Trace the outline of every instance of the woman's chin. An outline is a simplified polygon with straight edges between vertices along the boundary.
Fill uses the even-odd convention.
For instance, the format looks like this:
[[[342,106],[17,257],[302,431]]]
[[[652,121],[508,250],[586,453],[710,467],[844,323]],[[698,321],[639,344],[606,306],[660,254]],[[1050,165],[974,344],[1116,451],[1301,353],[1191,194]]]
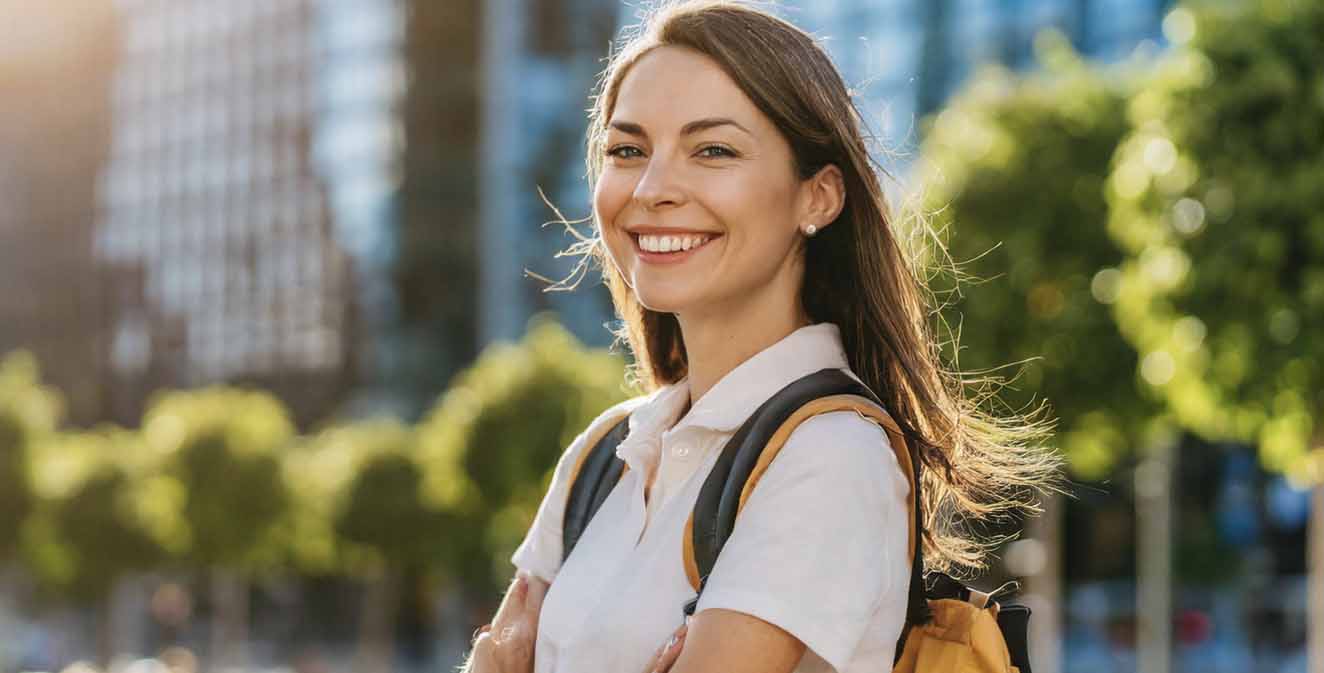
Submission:
[[[643,307],[651,311],[663,313],[681,313],[685,308],[693,303],[693,298],[685,294],[653,290],[649,291],[635,286],[636,296]]]

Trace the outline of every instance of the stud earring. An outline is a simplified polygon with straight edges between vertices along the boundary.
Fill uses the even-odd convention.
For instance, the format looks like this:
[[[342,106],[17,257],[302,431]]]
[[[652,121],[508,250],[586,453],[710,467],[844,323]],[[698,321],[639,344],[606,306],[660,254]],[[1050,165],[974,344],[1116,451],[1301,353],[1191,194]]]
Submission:
[[[809,224],[805,230],[806,235],[811,237],[815,235],[817,228],[814,224]]]

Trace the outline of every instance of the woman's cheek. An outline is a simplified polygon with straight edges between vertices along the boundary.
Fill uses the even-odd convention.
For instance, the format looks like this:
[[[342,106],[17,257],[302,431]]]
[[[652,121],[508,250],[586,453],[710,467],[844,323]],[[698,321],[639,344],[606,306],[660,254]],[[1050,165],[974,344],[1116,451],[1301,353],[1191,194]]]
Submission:
[[[633,185],[627,176],[617,174],[608,168],[598,181],[593,195],[595,211],[602,225],[606,230],[603,234],[620,233],[613,231],[626,223],[619,220],[630,199],[633,189]]]
[[[620,211],[620,207],[612,207],[612,203],[606,199],[599,182],[599,188],[594,195],[594,218],[599,229],[598,234],[606,248],[608,256],[617,269],[628,276],[629,253],[633,252],[626,247],[630,242],[618,227],[617,217]]]
[[[630,193],[629,187],[622,178],[609,169],[597,181],[593,197],[595,209],[606,226],[612,226],[628,200]]]

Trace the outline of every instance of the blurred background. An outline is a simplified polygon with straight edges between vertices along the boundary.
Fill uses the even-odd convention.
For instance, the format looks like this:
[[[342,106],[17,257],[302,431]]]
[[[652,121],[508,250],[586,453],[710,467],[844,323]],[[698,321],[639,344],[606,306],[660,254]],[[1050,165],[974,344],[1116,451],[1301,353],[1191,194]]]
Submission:
[[[460,664],[472,630],[491,617],[560,451],[600,410],[630,395],[608,295],[597,274],[556,253],[578,240],[559,220],[590,216],[584,166],[585,108],[612,39],[638,19],[639,4],[607,0],[0,0],[0,671],[440,671]],[[1031,608],[1035,672],[1324,672],[1324,393],[1324,7],[1315,0],[783,0],[770,8],[820,38],[851,85],[894,199],[899,236],[929,221],[968,276],[936,273],[937,324],[952,362],[1008,381],[994,409],[1051,403],[1071,473],[1070,496],[1052,498],[975,584],[987,588],[1018,578]],[[575,291],[549,291],[543,279],[582,278]]]

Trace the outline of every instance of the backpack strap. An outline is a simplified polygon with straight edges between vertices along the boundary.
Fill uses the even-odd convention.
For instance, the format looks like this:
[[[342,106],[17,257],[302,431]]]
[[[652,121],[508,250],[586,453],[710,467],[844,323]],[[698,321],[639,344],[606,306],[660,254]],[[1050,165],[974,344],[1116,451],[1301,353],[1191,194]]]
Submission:
[[[782,448],[792,432],[803,422],[816,415],[837,411],[852,410],[883,428],[895,450],[899,464],[909,480],[913,479],[910,457],[901,438],[900,429],[887,412],[863,396],[850,394],[836,394],[818,398],[801,406],[778,427],[759,454],[740,491],[735,513],[737,517],[760,479]],[[688,578],[692,587],[698,591],[707,572],[700,571],[695,551],[696,544],[704,545],[703,538],[696,539],[693,530],[695,515],[693,511],[686,524],[684,556]],[[916,521],[908,520],[908,554],[914,555],[916,540]],[[914,490],[907,494],[907,514],[914,509]],[[710,550],[704,557],[709,570],[715,562],[715,555]]]
[[[693,614],[721,548],[733,530],[736,518],[760,478],[797,426],[812,416],[833,411],[850,409],[883,427],[900,466],[912,485],[906,503],[912,515],[908,524],[908,547],[913,561],[906,616],[907,624],[926,623],[931,616],[924,595],[921,534],[922,528],[919,467],[912,445],[872,391],[841,370],[826,368],[800,378],[776,393],[754,412],[729,440],[703,485],[682,537],[687,576],[696,594],[683,608],[686,617]]]
[[[590,521],[620,479],[629,469],[627,464],[617,456],[615,450],[628,433],[628,411],[618,421],[606,423],[596,436],[589,438],[586,449],[582,451],[571,474],[569,490],[563,521],[563,548],[562,563],[567,559]]]
[[[911,625],[929,622],[930,614],[924,591],[921,534],[920,466],[911,443],[874,393],[839,369],[827,368],[793,381],[765,402],[740,426],[726,445],[703,485],[682,536],[687,577],[697,594],[683,606],[685,616],[692,615],[717,557],[750,493],[797,425],[817,414],[849,409],[882,426],[911,487],[907,502],[912,514],[908,528],[908,548],[913,558],[904,639]],[[608,423],[578,459],[571,476],[563,527],[563,562],[567,558],[590,521],[629,466],[614,453],[628,431],[628,412],[616,423]]]

